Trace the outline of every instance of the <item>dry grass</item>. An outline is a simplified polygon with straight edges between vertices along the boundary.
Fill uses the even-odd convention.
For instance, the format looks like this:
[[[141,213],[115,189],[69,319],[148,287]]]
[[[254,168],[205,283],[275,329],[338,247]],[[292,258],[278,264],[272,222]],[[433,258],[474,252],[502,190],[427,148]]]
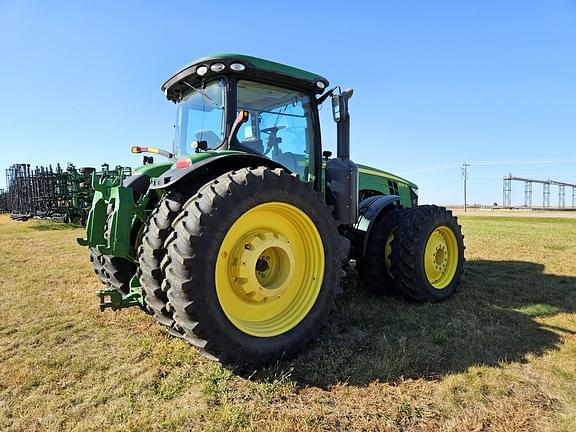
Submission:
[[[75,245],[74,239],[82,234],[81,229],[44,222],[16,223],[0,215],[0,431],[200,430],[345,430],[516,431],[529,430],[576,431],[576,219],[461,218],[467,245],[466,276],[458,296],[440,305],[415,305],[390,297],[375,297],[356,284],[353,274],[346,282],[345,292],[331,321],[318,340],[297,359],[243,378],[203,359],[182,341],[167,336],[148,316],[137,310],[98,313],[94,291],[100,287],[87,261],[86,250]]]

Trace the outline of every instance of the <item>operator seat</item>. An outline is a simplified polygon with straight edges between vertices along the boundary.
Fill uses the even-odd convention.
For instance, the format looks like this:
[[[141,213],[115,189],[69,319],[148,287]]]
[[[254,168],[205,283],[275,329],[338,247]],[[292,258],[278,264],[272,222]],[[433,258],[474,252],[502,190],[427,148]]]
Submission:
[[[245,141],[240,141],[240,145],[247,150],[255,153],[259,155],[263,155],[264,151],[264,147],[261,139],[250,139]]]
[[[273,150],[272,155],[272,159],[278,162],[284,166],[289,170],[294,173],[298,173],[302,170],[298,166],[298,162],[299,156],[291,152],[283,152],[280,150]]]
[[[206,129],[201,129],[203,130],[198,130],[195,134],[196,139],[200,141],[206,141],[208,146],[208,148],[213,148],[217,146],[222,140],[214,131]]]

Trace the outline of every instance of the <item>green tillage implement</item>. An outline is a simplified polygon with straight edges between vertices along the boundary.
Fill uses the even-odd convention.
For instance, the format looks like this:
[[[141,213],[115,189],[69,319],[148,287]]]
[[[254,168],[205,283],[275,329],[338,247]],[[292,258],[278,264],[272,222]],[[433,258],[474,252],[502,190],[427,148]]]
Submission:
[[[54,170],[51,165],[47,167],[43,166],[31,168],[29,164],[15,164],[7,169],[7,180],[8,190],[6,194],[6,207],[11,213],[12,219],[24,221],[33,218],[53,219],[70,223],[85,225],[91,205],[94,191],[90,183],[95,168],[91,167],[77,168],[69,162],[65,170],[58,163]],[[129,175],[130,168],[116,167],[115,172],[124,172]],[[108,173],[109,169],[107,164],[103,164],[101,174]]]

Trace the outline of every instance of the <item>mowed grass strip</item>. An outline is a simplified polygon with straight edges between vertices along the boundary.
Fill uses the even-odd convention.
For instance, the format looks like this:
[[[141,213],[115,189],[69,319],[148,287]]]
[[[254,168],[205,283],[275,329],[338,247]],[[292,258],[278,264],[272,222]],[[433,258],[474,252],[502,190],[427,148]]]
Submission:
[[[203,358],[182,341],[168,336],[150,317],[137,309],[99,313],[94,292],[101,287],[89,264],[87,250],[75,244],[75,238],[84,234],[81,228],[43,221],[15,222],[0,214],[0,431],[204,430],[315,430],[419,430],[442,431],[483,430],[520,431],[525,430],[576,431],[576,220],[473,217],[460,217],[466,239],[466,273],[459,293],[442,304],[417,305],[389,296],[377,297],[364,290],[353,273],[344,281],[345,291],[320,338],[296,359],[241,377]]]

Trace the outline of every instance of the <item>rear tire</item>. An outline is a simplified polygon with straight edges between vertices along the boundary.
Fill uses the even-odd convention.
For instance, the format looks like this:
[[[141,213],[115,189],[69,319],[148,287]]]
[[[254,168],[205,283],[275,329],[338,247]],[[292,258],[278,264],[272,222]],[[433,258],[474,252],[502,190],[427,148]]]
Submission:
[[[261,365],[293,356],[312,340],[326,321],[338,290],[340,275],[339,236],[329,209],[309,186],[282,170],[260,167],[255,169],[247,168],[227,173],[206,185],[187,203],[173,224],[175,234],[167,242],[170,262],[166,269],[169,305],[173,310],[177,328],[189,343],[199,348],[202,353],[229,366]]]
[[[107,279],[103,271],[103,267],[101,261],[102,256],[94,247],[90,247],[90,262],[92,263],[94,271],[97,276],[102,284],[107,285]]]
[[[128,294],[130,291],[130,282],[136,271],[136,265],[130,261],[123,258],[106,255],[101,255],[101,262],[104,275],[109,286],[118,290],[123,294]]]
[[[450,211],[445,208],[432,205],[423,205],[407,210],[395,232],[395,237],[392,243],[392,263],[391,270],[398,292],[405,297],[422,302],[430,301],[435,302],[444,300],[453,295],[460,282],[463,271],[464,255],[464,249],[463,238],[460,225]]]
[[[95,248],[90,248],[90,260],[93,266],[95,272],[98,276],[101,283],[105,285],[116,289],[125,295],[131,290],[129,284],[132,277],[135,273],[136,268],[134,264],[122,258],[99,254]]]
[[[165,279],[164,270],[169,261],[162,262],[166,259],[168,237],[173,232],[172,223],[182,208],[184,199],[172,193],[163,198],[153,211],[145,230],[139,250],[139,278],[142,288],[142,293],[147,307],[159,323],[169,328],[173,328],[174,324],[173,313],[167,307],[168,299],[166,293],[166,286],[163,290],[163,283]]]

